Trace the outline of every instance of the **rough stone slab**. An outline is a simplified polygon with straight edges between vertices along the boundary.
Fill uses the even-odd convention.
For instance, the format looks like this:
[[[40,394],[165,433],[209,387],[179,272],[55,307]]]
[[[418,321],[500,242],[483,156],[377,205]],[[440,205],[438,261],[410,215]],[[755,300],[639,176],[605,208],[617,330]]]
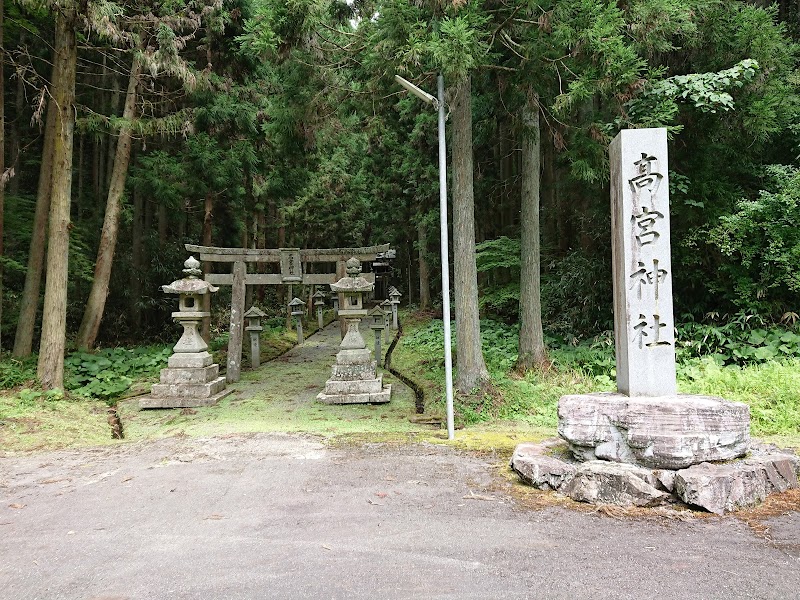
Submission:
[[[796,455],[775,453],[766,455],[754,455],[740,461],[722,464],[703,463],[677,472],[675,476],[675,490],[679,498],[685,503],[703,508],[717,514],[722,514],[760,503],[770,494],[798,487],[798,474],[800,474],[800,459]]]
[[[219,377],[219,364],[213,364],[206,367],[198,368],[170,368],[162,369],[160,373],[160,383],[165,384],[181,384],[185,383],[196,384],[202,384],[210,382]]]
[[[516,446],[509,465],[519,476],[522,481],[538,489],[547,490],[558,490],[562,485],[571,480],[577,470],[575,465],[546,454],[548,448],[542,444],[524,443]]]
[[[176,353],[170,356],[168,360],[168,368],[202,368],[212,365],[213,361],[212,355],[207,352],[200,352],[198,353]]]
[[[216,395],[224,389],[226,380],[225,377],[219,377],[210,382],[202,384],[190,384],[186,383],[174,384],[154,384],[151,389],[151,396],[163,398],[177,397],[184,398],[207,398]]]
[[[323,392],[317,395],[317,400],[326,404],[370,404],[385,403],[390,401],[391,393],[391,384],[386,384],[380,392],[374,393],[346,394],[327,394]]]
[[[350,381],[362,379],[375,379],[377,375],[377,364],[375,360],[369,363],[359,364],[333,364],[331,380]]]
[[[374,379],[345,381],[333,380],[327,380],[324,393],[329,395],[346,394],[379,393],[383,390],[382,381],[382,376]]]
[[[671,498],[669,494],[657,489],[658,481],[650,470],[629,464],[595,460],[580,465],[570,480],[558,490],[576,501],[592,503],[605,503],[623,506],[651,507],[666,503]]]
[[[232,393],[234,390],[226,389],[212,396],[206,397],[156,397],[152,395],[143,396],[139,398],[139,405],[140,409],[159,408],[181,408],[211,406],[215,404],[221,399]]]
[[[591,460],[598,459],[635,464],[655,468],[675,470],[708,461],[730,460],[745,455],[749,446],[749,407],[745,404],[707,396],[678,395],[655,398],[641,397],[633,398],[619,394],[564,395],[559,401],[558,410],[559,421],[558,434],[569,443],[572,452],[578,460]]]
[[[359,349],[344,349],[339,351],[336,356],[337,365],[353,365],[368,364],[372,362],[372,356],[370,350],[365,348]]]

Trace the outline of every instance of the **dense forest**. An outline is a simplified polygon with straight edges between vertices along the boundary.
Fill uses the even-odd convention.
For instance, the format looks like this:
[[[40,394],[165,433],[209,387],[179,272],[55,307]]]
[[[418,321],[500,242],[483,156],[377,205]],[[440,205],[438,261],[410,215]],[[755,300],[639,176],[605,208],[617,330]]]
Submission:
[[[39,353],[39,377],[45,387],[61,386],[65,350],[156,339],[164,334],[174,302],[158,288],[180,276],[185,243],[248,248],[361,246],[388,242],[397,250],[393,283],[404,291],[404,300],[424,310],[439,307],[437,114],[394,82],[396,73],[435,94],[437,73],[445,76],[450,179],[459,388],[469,390],[486,372],[480,353],[468,353],[480,315],[521,324],[519,362],[523,370],[546,360],[541,329],[553,335],[589,337],[612,328],[608,144],[621,128],[667,127],[669,131],[675,313],[682,323],[756,318],[794,325],[800,295],[800,2],[727,0],[445,0],[228,0],[158,1],[22,0],[0,4],[2,113],[0,224],[0,348],[19,357]],[[258,303],[277,312],[287,299],[261,289]]]

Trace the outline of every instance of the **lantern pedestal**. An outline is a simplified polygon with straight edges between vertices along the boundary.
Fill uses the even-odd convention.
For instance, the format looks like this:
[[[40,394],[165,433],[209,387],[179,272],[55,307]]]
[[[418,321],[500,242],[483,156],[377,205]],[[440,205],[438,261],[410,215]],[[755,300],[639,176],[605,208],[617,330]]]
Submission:
[[[391,384],[383,385],[382,376],[377,374],[377,365],[358,330],[359,318],[347,318],[348,331],[336,356],[336,363],[332,367],[332,374],[323,391],[316,397],[321,403],[332,404],[384,403],[391,401]]]
[[[339,315],[346,319],[347,331],[340,345],[340,349],[336,356],[336,362],[332,367],[332,374],[323,391],[316,397],[319,401],[328,404],[385,403],[390,401],[391,393],[391,385],[382,385],[382,375],[377,375],[377,364],[359,331],[359,324],[362,318],[367,316],[367,311],[363,308],[361,294],[372,289],[372,285],[360,276],[361,268],[357,259],[351,259],[347,262],[348,276],[331,285],[332,291],[345,294],[346,308],[339,309]]]

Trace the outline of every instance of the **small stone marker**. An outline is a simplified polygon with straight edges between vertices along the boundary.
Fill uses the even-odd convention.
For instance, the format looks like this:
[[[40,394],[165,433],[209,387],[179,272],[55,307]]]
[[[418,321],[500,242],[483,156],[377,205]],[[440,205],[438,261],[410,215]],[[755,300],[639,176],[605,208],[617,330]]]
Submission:
[[[375,356],[376,360],[379,365],[382,359],[381,342],[382,334],[385,328],[385,315],[381,307],[376,305],[374,308],[369,311],[368,316],[370,319],[370,327],[373,331],[375,342]]]
[[[245,329],[249,332],[250,336],[251,358],[251,367],[256,370],[260,365],[260,332],[264,329],[260,324],[260,319],[267,315],[255,306],[253,306],[243,315],[248,324]]]
[[[297,337],[297,345],[303,344],[304,340],[302,325],[302,316],[305,311],[305,305],[303,301],[296,297],[288,304],[292,315],[296,317]]]
[[[175,353],[168,359],[168,367],[161,370],[159,383],[152,386],[150,395],[140,397],[139,404],[140,408],[170,408],[207,406],[215,404],[219,399],[230,393],[225,387],[225,378],[219,376],[219,365],[213,363],[212,357],[207,351],[208,346],[197,330],[198,325],[209,313],[200,310],[202,296],[217,291],[217,288],[197,277],[201,274],[199,261],[191,257],[184,264],[185,277],[162,287],[164,293],[179,294],[179,310],[172,313],[172,317],[182,325],[184,330],[182,336],[173,349]]]
[[[384,330],[387,344],[390,339],[390,329],[392,310],[392,306],[390,300],[386,299],[380,305],[380,306],[384,312]]]
[[[388,293],[392,311],[392,329],[396,330],[399,328],[398,321],[398,309],[400,302],[400,298],[402,295],[396,288],[391,286]]]
[[[314,304],[316,308],[317,317],[318,321],[318,326],[319,330],[322,330],[324,326],[323,312],[325,304],[325,300],[326,296],[320,289],[312,296],[315,300]]]
[[[612,221],[612,240],[615,341],[618,391],[629,396],[670,396],[676,393],[675,351],[670,244],[669,187],[666,128],[622,130],[610,145]]]

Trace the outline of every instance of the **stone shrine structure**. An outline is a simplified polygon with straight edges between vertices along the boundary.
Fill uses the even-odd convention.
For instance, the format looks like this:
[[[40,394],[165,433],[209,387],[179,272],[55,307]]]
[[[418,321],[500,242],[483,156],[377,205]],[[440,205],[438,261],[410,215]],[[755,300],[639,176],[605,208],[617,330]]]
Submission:
[[[164,293],[179,294],[179,310],[172,313],[172,317],[182,325],[184,330],[182,336],[173,349],[175,353],[168,359],[168,367],[160,371],[160,383],[152,385],[150,394],[139,399],[139,408],[173,408],[207,406],[212,405],[232,391],[225,389],[225,378],[219,376],[219,365],[213,363],[212,355],[206,351],[208,347],[197,329],[201,321],[208,313],[199,310],[202,296],[218,291],[216,287],[199,278],[201,274],[200,262],[191,256],[184,264],[185,277],[162,287]]]
[[[336,356],[336,362],[332,367],[332,376],[326,383],[324,391],[317,396],[318,401],[329,404],[384,403],[390,401],[391,385],[382,385],[382,375],[377,374],[377,364],[359,331],[359,324],[362,318],[368,315],[363,306],[362,294],[372,291],[374,284],[369,282],[361,276],[361,262],[354,257],[347,261],[346,268],[347,276],[330,285],[333,292],[343,295],[344,299],[338,314],[346,320],[347,330]]]
[[[287,285],[288,296],[292,297],[293,284],[314,285],[328,285],[345,276],[345,262],[352,256],[364,261],[382,257],[386,259],[395,258],[389,244],[356,248],[305,249],[290,248],[271,249],[225,248],[184,244],[188,252],[199,253],[200,260],[205,264],[228,265],[229,273],[207,273],[204,280],[213,285],[232,285],[230,331],[228,347],[226,377],[229,384],[240,380],[244,327],[246,285]],[[266,267],[278,266],[279,273],[267,273],[248,272],[248,264]],[[365,273],[364,278],[375,282],[375,273]],[[327,272],[326,264],[335,264],[335,273]]]
[[[642,129],[621,131],[610,146],[614,315],[617,392],[562,396],[558,406],[558,434],[567,443],[520,444],[510,462],[522,479],[541,489],[556,489],[579,501],[648,506],[679,500],[720,514],[759,502],[772,492],[798,486],[800,458],[760,444],[751,449],[749,430],[749,406],[715,397],[677,394],[670,252],[669,195],[666,129]]]

